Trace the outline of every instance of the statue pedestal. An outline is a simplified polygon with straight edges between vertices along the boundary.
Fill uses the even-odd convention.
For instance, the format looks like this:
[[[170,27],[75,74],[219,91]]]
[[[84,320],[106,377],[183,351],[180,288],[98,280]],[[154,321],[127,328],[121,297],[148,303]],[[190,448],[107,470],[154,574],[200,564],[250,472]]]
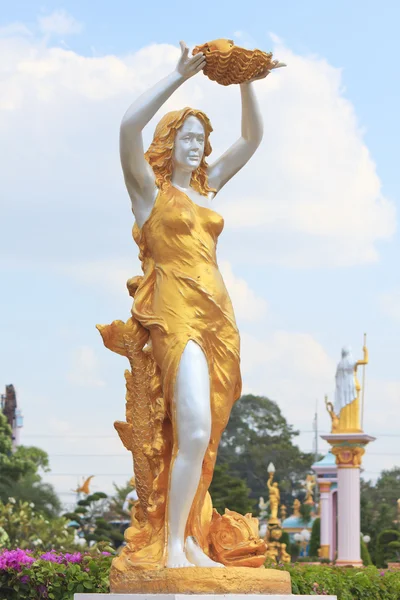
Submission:
[[[323,598],[326,600],[337,600],[337,596],[329,595],[318,596],[314,595],[300,595],[282,594],[274,595],[254,594],[250,595],[242,594],[217,595],[211,594],[204,595],[190,594],[95,594],[90,593],[86,594],[74,594],[74,600],[216,600],[216,596],[222,599],[229,598],[229,600],[300,600],[314,600],[318,598]]]
[[[190,568],[166,568],[159,570],[133,569],[126,571],[120,571],[112,568],[110,575],[110,591],[119,594],[148,594],[155,598],[155,593],[158,598],[178,594],[227,594],[231,595],[244,594],[291,594],[291,583],[290,574],[286,571],[275,569],[240,567],[208,568],[202,567],[194,567]]]
[[[362,566],[360,551],[360,468],[366,444],[376,439],[363,433],[338,433],[320,436],[332,446],[332,453],[336,456],[338,489],[338,550],[336,565],[341,566]]]

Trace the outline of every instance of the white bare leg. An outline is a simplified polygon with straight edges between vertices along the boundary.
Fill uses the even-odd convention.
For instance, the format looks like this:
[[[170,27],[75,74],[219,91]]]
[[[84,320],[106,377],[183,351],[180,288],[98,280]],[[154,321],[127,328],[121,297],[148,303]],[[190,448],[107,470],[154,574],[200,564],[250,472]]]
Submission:
[[[200,479],[203,459],[210,439],[211,427],[210,388],[208,366],[206,358],[201,348],[194,341],[189,341],[183,352],[178,370],[175,391],[176,420],[178,451],[171,473],[169,496],[168,525],[167,567],[188,567],[197,565],[187,559],[185,552],[185,528],[191,507]]]
[[[213,560],[204,553],[193,537],[187,537],[185,545],[186,555],[190,562],[199,567],[224,567],[224,565]]]

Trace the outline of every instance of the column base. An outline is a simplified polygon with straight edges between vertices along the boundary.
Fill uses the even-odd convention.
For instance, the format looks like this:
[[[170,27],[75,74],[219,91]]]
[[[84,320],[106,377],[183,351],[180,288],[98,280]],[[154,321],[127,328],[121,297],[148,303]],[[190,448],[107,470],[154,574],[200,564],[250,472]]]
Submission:
[[[344,567],[355,567],[359,568],[363,567],[363,562],[361,561],[353,560],[355,561],[347,560],[339,560],[335,561],[335,566]]]

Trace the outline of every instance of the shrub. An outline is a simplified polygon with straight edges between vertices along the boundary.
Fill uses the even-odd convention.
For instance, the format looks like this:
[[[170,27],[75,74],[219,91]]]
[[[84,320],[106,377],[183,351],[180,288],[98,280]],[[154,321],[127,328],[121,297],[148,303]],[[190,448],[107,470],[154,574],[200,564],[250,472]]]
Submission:
[[[376,566],[383,567],[387,565],[387,561],[392,559],[395,554],[394,549],[390,548],[390,543],[400,541],[400,532],[396,530],[384,530],[378,535],[376,545]]]
[[[360,552],[362,561],[364,566],[368,566],[372,565],[372,562],[370,554],[367,545],[364,541],[362,537],[361,536],[360,543]]]
[[[29,551],[20,549],[12,550],[4,550],[0,555],[0,580],[1,600],[49,599],[54,600],[72,600],[75,593],[84,592],[109,592],[109,574],[111,559],[110,551],[100,549],[84,554],[78,552],[71,554],[63,554],[53,550],[49,552],[36,555]]]
[[[321,565],[315,566],[308,566],[297,563],[283,567],[291,573],[293,594],[327,595],[328,594],[337,595],[338,600],[400,600],[400,571],[382,571],[372,566],[361,569],[329,567]]]
[[[36,547],[42,550],[47,550],[56,546],[61,550],[69,550],[74,544],[74,538],[73,533],[68,527],[68,521],[61,517],[47,519],[44,515],[37,512],[34,504],[26,502],[16,502],[12,497],[7,504],[0,503],[0,549],[3,547],[19,547],[24,549]]]
[[[312,528],[310,541],[309,552],[310,557],[318,557],[318,551],[320,547],[320,522],[321,524],[320,518],[316,518],[313,524]]]

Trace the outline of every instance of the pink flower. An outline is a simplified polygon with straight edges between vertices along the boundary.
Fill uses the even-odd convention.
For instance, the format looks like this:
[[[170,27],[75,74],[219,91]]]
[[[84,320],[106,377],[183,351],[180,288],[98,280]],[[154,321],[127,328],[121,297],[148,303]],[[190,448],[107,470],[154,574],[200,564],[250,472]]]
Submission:
[[[23,565],[29,565],[36,561],[27,551],[18,548],[14,550],[4,550],[0,555],[0,570],[13,569],[17,571],[21,571]]]

